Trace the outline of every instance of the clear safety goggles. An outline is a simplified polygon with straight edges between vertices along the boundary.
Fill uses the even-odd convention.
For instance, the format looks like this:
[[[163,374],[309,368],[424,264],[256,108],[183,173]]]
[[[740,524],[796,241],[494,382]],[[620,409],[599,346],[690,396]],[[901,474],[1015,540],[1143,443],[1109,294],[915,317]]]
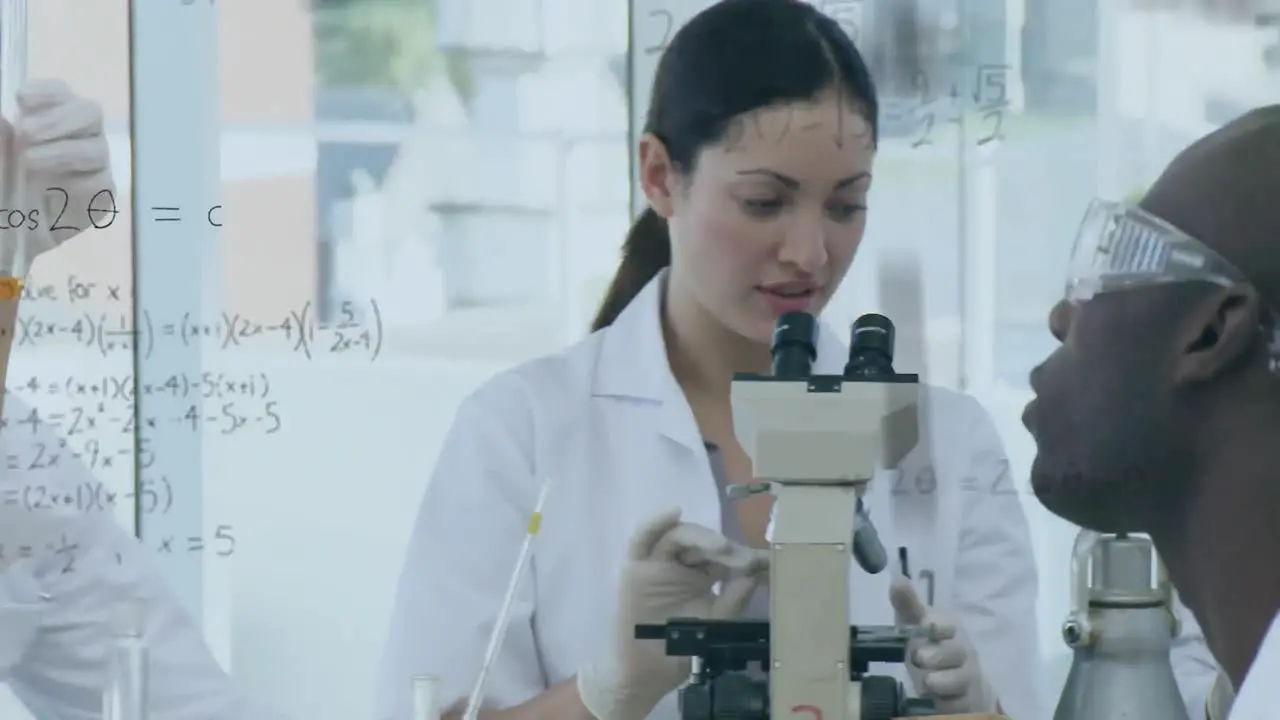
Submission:
[[[1248,278],[1230,262],[1181,230],[1133,205],[1095,200],[1090,205],[1078,230],[1072,251],[1065,297],[1071,304],[1080,304],[1101,293],[1163,284],[1189,282],[1206,282],[1226,287],[1249,283]],[[1280,364],[1280,328],[1275,327],[1275,320],[1280,317],[1272,308],[1268,308],[1269,317],[1264,319],[1271,352],[1273,370]]]

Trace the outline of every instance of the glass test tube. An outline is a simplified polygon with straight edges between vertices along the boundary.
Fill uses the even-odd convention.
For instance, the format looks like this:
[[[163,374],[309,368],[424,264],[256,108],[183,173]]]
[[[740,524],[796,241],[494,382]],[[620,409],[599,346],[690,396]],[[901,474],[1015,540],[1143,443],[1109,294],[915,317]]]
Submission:
[[[432,675],[417,675],[412,678],[413,706],[413,720],[441,720],[441,711],[437,692],[438,688],[439,678]]]
[[[118,613],[112,628],[112,636],[108,651],[105,684],[103,690],[103,720],[148,720],[149,680],[149,654],[144,634],[145,614],[141,604],[130,603]]]

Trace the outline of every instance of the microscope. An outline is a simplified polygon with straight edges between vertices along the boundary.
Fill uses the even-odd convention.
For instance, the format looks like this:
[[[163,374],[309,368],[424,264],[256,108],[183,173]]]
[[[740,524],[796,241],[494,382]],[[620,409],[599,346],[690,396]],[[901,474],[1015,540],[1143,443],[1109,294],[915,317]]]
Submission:
[[[812,720],[883,720],[934,715],[931,700],[908,699],[896,678],[867,675],[870,663],[904,663],[910,635],[901,627],[849,626],[850,555],[869,573],[883,571],[887,556],[861,503],[869,483],[878,469],[896,467],[918,442],[918,375],[896,373],[892,367],[895,328],[888,317],[864,314],[853,324],[848,363],[840,375],[810,374],[816,354],[817,320],[807,313],[787,313],[778,320],[772,341],[772,374],[736,374],[731,387],[735,433],[752,460],[757,483],[746,490],[775,494],[775,520],[771,542],[770,615],[769,621],[713,621],[675,617],[663,625],[637,625],[636,638],[665,640],[667,655],[692,658],[693,675],[679,695],[682,720],[753,720],[801,718]],[[749,663],[758,663],[768,679],[757,679],[746,672]]]

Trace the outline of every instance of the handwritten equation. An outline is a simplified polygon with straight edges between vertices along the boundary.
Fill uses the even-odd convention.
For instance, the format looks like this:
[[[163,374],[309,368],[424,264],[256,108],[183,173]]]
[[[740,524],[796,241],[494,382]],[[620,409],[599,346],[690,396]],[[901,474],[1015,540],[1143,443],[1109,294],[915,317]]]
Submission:
[[[26,443],[22,452],[9,452],[2,459],[7,470],[29,472],[55,470],[77,462],[91,470],[106,470],[123,467],[132,461],[141,469],[148,469],[156,462],[152,439],[144,436],[129,439],[119,445],[108,443],[105,447],[101,438],[84,436],[74,444],[64,436],[54,442],[34,441]]]
[[[173,374],[158,381],[139,383],[134,375],[67,376],[60,378],[43,378],[32,376],[25,381],[6,386],[5,392],[70,398],[76,400],[113,400],[136,401],[139,397],[160,396],[182,399],[196,397],[207,399],[234,398],[267,398],[271,393],[271,382],[266,373],[229,374],[221,372],[207,371],[200,374]]]
[[[197,535],[181,537],[177,536],[162,536],[154,544],[153,550],[161,554],[171,554],[179,552],[194,553],[210,553],[220,557],[230,557],[235,553],[237,544],[232,525],[218,525],[211,535]],[[139,539],[140,544],[147,544],[146,539]],[[121,554],[117,554],[117,563],[122,560]]]
[[[178,426],[194,432],[216,429],[221,435],[228,435],[250,429],[260,430],[263,434],[274,434],[280,430],[283,423],[276,401],[262,401],[246,402],[231,401],[212,406],[191,404],[184,411],[160,415],[140,415],[134,402],[122,403],[114,407],[103,401],[94,405],[75,406],[63,412],[38,413],[33,411],[20,419],[0,418],[0,431],[4,431],[15,425],[28,427],[34,436],[43,425],[53,428],[68,437],[101,431],[135,434],[139,429],[152,430]]]
[[[976,141],[977,146],[1004,140],[1004,121],[1010,106],[1008,86],[1012,66],[1001,64],[985,64],[977,66],[973,91],[964,99],[966,92],[960,88],[967,84],[957,79],[940,95],[936,88],[931,88],[928,73],[920,72],[915,77],[914,86],[919,104],[915,110],[915,119],[920,134],[912,141],[911,146],[917,148],[932,144],[934,131],[943,123],[960,124],[965,109],[966,101],[970,103],[981,122],[986,124],[987,132]]]
[[[72,205],[71,195],[66,189],[59,187],[45,188],[44,194],[47,204],[42,208],[0,208],[0,230],[39,229],[45,221],[42,217],[42,210],[47,210],[54,215],[47,229],[51,231],[72,231],[79,232],[87,229],[64,223],[63,219]],[[103,189],[91,197],[84,209],[92,227],[99,230],[109,228],[121,213],[112,190]],[[178,206],[152,206],[150,219],[155,222],[181,222],[184,218],[183,209]],[[216,204],[194,211],[209,227],[222,228],[222,204]]]
[[[47,228],[50,232],[63,231],[72,231],[79,232],[86,229],[64,223],[63,219],[67,214],[71,204],[71,196],[66,189],[59,187],[50,187],[43,192],[48,204],[41,208],[0,208],[0,230],[38,230],[45,221],[42,217],[42,210],[46,209],[55,215]],[[85,213],[94,229],[105,229],[111,226],[120,213],[114,195],[110,189],[104,189],[93,195],[85,207]],[[79,214],[76,209],[72,208],[74,214]]]
[[[163,536],[156,541],[148,543],[145,539],[138,539],[139,543],[160,554],[193,553],[203,553],[226,559],[236,552],[236,541],[233,525],[219,525],[209,535],[175,536]],[[76,572],[81,551],[79,544],[71,541],[63,534],[58,542],[46,543],[43,548],[22,544],[0,544],[0,562],[35,558],[38,550],[43,550],[55,559],[63,575]],[[115,557],[117,564],[123,564],[123,553],[116,552]]]
[[[27,302],[60,301],[72,304],[103,301],[129,303],[134,299],[130,294],[125,293],[122,285],[94,282],[83,279],[71,273],[67,278],[64,286],[52,283],[37,284],[31,283],[25,284],[21,296],[22,301]]]
[[[67,509],[84,513],[106,511],[112,511],[121,506],[135,506],[144,514],[166,514],[173,508],[174,489],[165,475],[158,478],[143,478],[138,484],[138,490],[124,493],[113,491],[105,484],[97,481],[81,483],[71,488],[40,484],[29,484],[19,488],[5,488],[0,491],[0,507],[20,507],[29,512],[53,511]]]
[[[150,208],[152,214],[151,221],[156,222],[183,222],[183,210],[177,206],[154,206]],[[211,227],[222,227],[221,216],[223,205],[213,205],[198,212],[197,215],[202,214],[205,222]]]
[[[375,299],[367,302],[372,322],[363,322],[354,302],[344,301],[340,309],[341,320],[329,323],[316,323],[314,305],[310,302],[278,319],[264,322],[238,314],[224,313],[218,319],[202,320],[188,312],[178,316],[158,317],[148,310],[113,313],[82,313],[79,318],[62,322],[49,321],[36,315],[21,315],[15,332],[19,347],[34,346],[49,342],[68,341],[96,351],[103,356],[140,351],[144,358],[150,357],[158,343],[175,342],[188,346],[207,340],[217,342],[222,349],[238,348],[260,340],[280,340],[291,346],[293,351],[312,359],[319,355],[363,355],[373,362],[380,356],[384,339],[381,312]],[[141,324],[135,325],[134,315]]]
[[[996,474],[979,477],[968,475],[959,478],[958,484],[950,487],[958,487],[959,491],[965,493],[981,493],[993,496],[1017,495],[1024,492],[1031,493],[1030,488],[1022,486],[1017,480],[1008,460],[1003,460],[999,465]],[[903,469],[897,470],[890,481],[891,494],[897,496],[911,495],[922,496],[929,496],[939,491],[938,475],[933,465],[924,465],[913,472]]]

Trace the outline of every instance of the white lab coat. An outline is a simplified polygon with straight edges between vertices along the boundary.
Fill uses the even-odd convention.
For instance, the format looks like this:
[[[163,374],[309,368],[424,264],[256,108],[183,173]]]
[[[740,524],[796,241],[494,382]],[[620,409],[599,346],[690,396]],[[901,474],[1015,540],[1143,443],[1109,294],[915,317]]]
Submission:
[[[1208,648],[1203,632],[1192,614],[1174,593],[1174,609],[1180,620],[1180,635],[1173,640],[1170,659],[1190,720],[1204,720],[1210,716],[1208,706],[1220,668]]]
[[[409,719],[411,675],[438,675],[442,702],[448,707],[466,696],[476,676],[541,483],[552,480],[541,528],[499,657],[488,676],[487,705],[512,707],[569,678],[601,647],[615,603],[616,581],[629,537],[640,524],[670,506],[681,505],[686,520],[720,528],[721,504],[695,418],[669,369],[659,318],[662,277],[649,284],[612,325],[565,350],[500,373],[463,402],[443,446],[411,535],[379,676],[377,718]],[[1046,716],[1037,691],[1040,655],[1036,625],[1037,576],[1026,517],[1007,476],[1008,463],[992,421],[971,397],[929,386],[922,397],[921,443],[896,470],[876,478],[869,492],[868,505],[886,548],[908,547],[913,573],[938,607],[956,616],[978,651],[982,666],[1009,716],[1021,720]],[[889,572],[869,576],[854,563],[850,586],[853,623],[890,625],[894,618],[888,598]],[[822,327],[815,372],[840,373],[848,355],[842,337]],[[678,719],[673,693],[650,716],[662,720]],[[906,679],[900,667],[871,668]]]
[[[95,478],[47,423],[37,428],[17,422],[32,410],[11,394],[5,400],[5,425],[0,438],[6,464],[0,467],[0,677],[38,720],[87,720],[101,717],[102,689],[111,615],[122,599],[141,599],[148,608],[146,626],[151,662],[151,720],[240,720],[262,717],[247,705],[207,649],[198,625],[181,609],[150,562],[147,552],[104,511],[79,511],[76,499],[94,491]]]
[[[1280,693],[1276,689],[1276,684],[1280,679],[1280,612],[1277,612],[1264,639],[1258,649],[1248,672],[1238,691],[1228,720],[1280,720]]]

